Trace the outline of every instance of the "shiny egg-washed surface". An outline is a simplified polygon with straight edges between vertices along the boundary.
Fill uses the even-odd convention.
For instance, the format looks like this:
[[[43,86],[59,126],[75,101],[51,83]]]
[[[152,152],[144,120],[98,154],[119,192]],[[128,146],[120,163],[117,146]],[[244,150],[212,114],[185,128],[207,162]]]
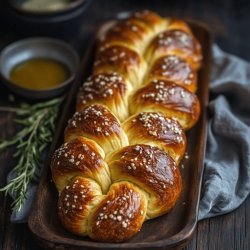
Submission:
[[[182,180],[178,165],[184,155],[187,141],[184,131],[191,128],[197,122],[200,112],[199,101],[195,94],[197,87],[197,70],[200,66],[202,57],[200,46],[187,24],[181,20],[169,18],[165,19],[150,11],[144,11],[135,14],[125,20],[120,21],[105,34],[100,39],[93,68],[93,75],[89,77],[79,90],[77,98],[77,111],[69,121],[64,134],[64,144],[54,153],[51,164],[52,177],[59,192],[58,213],[64,227],[72,233],[83,236],[87,235],[95,240],[109,242],[120,242],[128,239],[137,233],[141,228],[144,221],[164,214],[173,209],[180,195],[182,188]]]

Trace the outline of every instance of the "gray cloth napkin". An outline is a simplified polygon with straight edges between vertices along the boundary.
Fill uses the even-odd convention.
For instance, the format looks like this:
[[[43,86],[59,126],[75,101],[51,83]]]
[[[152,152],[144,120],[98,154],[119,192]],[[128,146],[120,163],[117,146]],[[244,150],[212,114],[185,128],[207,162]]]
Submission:
[[[203,179],[202,191],[199,209],[199,220],[227,213],[233,210],[243,203],[249,194],[250,186],[250,64],[247,62],[234,56],[227,54],[222,51],[215,45],[213,47],[213,62],[211,79],[210,84],[210,97],[209,110],[210,116],[208,127],[208,131],[207,146]]]
[[[210,116],[209,121],[208,138],[202,189],[199,211],[199,220],[229,212],[238,207],[245,200],[249,193],[250,185],[250,83],[250,64],[236,57],[223,52],[215,44],[213,47],[213,63],[210,87],[210,94],[211,100],[209,104],[209,110]],[[20,212],[16,213],[12,213],[11,222],[26,222],[36,191],[37,184],[32,184],[28,192],[26,202]]]

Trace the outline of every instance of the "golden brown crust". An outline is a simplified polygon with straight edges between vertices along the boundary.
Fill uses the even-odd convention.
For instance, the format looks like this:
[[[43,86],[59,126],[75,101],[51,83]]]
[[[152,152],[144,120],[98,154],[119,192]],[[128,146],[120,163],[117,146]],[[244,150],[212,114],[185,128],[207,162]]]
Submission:
[[[58,190],[61,191],[67,184],[67,182],[75,176],[82,176],[94,179],[102,188],[106,192],[110,184],[109,169],[106,163],[103,158],[104,153],[103,153],[101,148],[94,142],[82,137],[78,137],[64,144],[60,148],[56,150],[52,158],[51,165],[52,177],[56,185]]]
[[[147,145],[139,144],[136,145],[128,146],[112,154],[107,160],[110,168],[112,182],[124,180],[134,183],[147,192],[149,195],[147,214],[148,218],[152,218],[168,212],[176,203],[181,191],[182,187],[181,175],[173,159],[161,149]]]
[[[90,76],[83,84],[79,90],[77,97],[77,106],[76,110],[79,111],[83,110],[86,107],[92,104],[101,104],[107,106],[119,119],[121,121],[125,120],[128,116],[128,95],[130,91],[130,87],[120,75],[116,73],[104,73]]]
[[[81,136],[89,138],[97,142],[103,149],[106,154],[109,152],[122,147],[128,145],[128,140],[119,122],[115,116],[103,105],[95,104],[85,108],[81,111],[75,113],[71,120],[70,119],[67,127],[66,127],[64,135],[65,137],[65,141],[70,141],[76,137]]]
[[[89,215],[93,208],[98,203],[99,203],[102,198],[102,194],[101,190],[97,184],[89,179],[77,176],[77,177],[69,181],[68,185],[64,188],[60,195],[58,203],[58,213],[62,223],[66,229],[78,235],[86,235],[88,230],[88,219]]]
[[[167,56],[163,56],[156,60],[149,72],[149,74],[145,82],[146,83],[154,79],[160,80],[161,79],[171,81],[184,87],[192,92],[195,92],[197,88],[197,72],[184,60],[177,56],[173,55],[169,55]]]
[[[91,229],[89,233],[92,238],[100,241],[111,242],[119,242],[128,239],[137,233],[141,228],[143,221],[144,221],[147,208],[147,200],[145,195],[135,186],[127,182],[119,182],[113,184],[104,200],[99,204],[91,217],[90,224]]]
[[[146,64],[143,58],[135,51],[123,46],[119,45],[114,45],[110,46],[104,46],[100,48],[99,52],[96,57],[96,60],[94,64],[94,74],[106,72],[107,73],[117,72],[123,76],[124,78],[128,79],[130,83],[134,86],[138,86],[141,82],[146,70]]]
[[[123,127],[125,131],[128,136],[130,145],[135,144],[147,144],[152,146],[156,146],[168,153],[178,163],[182,158],[185,152],[186,146],[186,137],[184,132],[178,121],[162,115],[162,114],[155,112],[142,112],[133,116],[123,123]]]
[[[141,55],[142,55],[149,42],[155,34],[155,32],[159,32],[163,30],[167,27],[167,21],[156,14],[152,12],[146,10],[146,11],[136,13],[127,19],[116,23],[108,32],[101,37],[98,52],[102,51],[106,47],[108,47],[116,45],[120,45],[136,51]]]
[[[148,10],[143,10],[145,11],[137,12],[133,15],[132,15],[131,19],[134,18],[148,26],[154,33],[157,33],[161,31],[166,29],[167,27],[167,23],[166,19],[165,19],[161,17],[155,13]]]
[[[147,40],[148,37],[152,37],[153,36],[153,32],[143,23],[134,18],[129,18],[129,19],[125,21],[119,22],[110,29],[101,39],[98,50],[99,52],[103,50],[103,47],[105,47],[113,45],[121,45],[136,51],[140,54],[142,54],[146,45],[145,44],[145,39]]]
[[[186,60],[196,71],[200,66],[202,58],[201,46],[197,40],[193,35],[181,30],[177,30],[173,29],[174,30],[168,30],[161,33],[154,38],[149,47],[146,55],[147,61],[153,62],[160,57],[167,55],[177,55]]]
[[[168,20],[168,25],[167,30],[181,30],[186,32],[192,34],[192,32],[188,24],[182,20],[177,18],[171,18],[169,19]]]
[[[163,113],[167,116],[176,118],[185,130],[191,128],[197,121],[199,117],[200,111],[200,106],[199,101],[196,95],[184,88],[169,81],[162,80],[158,81],[154,80],[148,84],[144,87],[140,88],[131,98],[130,102],[134,105],[130,105],[131,113],[134,114],[144,111],[150,111]]]

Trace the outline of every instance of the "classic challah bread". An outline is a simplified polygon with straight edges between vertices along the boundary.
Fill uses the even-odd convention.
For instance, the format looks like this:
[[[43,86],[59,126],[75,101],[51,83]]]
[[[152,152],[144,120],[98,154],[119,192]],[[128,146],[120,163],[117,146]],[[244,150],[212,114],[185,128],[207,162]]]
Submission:
[[[80,88],[77,96],[76,107],[77,111],[69,121],[64,134],[64,144],[54,153],[51,163],[52,176],[59,193],[58,211],[59,217],[64,227],[72,233],[82,236],[87,235],[95,240],[109,242],[120,242],[128,239],[137,233],[141,228],[144,221],[167,213],[176,205],[182,189],[182,178],[178,166],[186,150],[186,136],[184,131],[193,127],[199,118],[200,110],[199,101],[195,94],[197,87],[197,70],[201,64],[201,47],[186,23],[181,20],[169,18],[162,18],[156,14],[148,11],[143,11],[117,23],[101,37],[97,48],[95,62],[93,68],[93,73],[83,84]]]

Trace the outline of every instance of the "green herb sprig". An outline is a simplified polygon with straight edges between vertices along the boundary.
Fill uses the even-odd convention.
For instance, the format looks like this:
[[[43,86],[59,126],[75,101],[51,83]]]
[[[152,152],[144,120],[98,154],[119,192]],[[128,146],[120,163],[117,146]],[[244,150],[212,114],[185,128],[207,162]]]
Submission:
[[[17,117],[14,121],[22,126],[22,129],[14,136],[8,140],[0,141],[0,152],[11,146],[15,146],[16,150],[14,157],[18,158],[17,164],[14,168],[15,174],[16,177],[10,180],[8,184],[0,189],[0,192],[5,192],[5,194],[14,194],[15,198],[11,206],[14,211],[20,211],[21,208],[26,199],[26,194],[28,186],[35,176],[35,170],[42,162],[42,157],[45,149],[51,141],[52,139],[55,128],[55,124],[61,102],[63,98],[57,98],[44,102],[38,103],[34,105],[23,104],[20,108],[9,108],[1,107],[0,111],[8,111],[16,113]]]

